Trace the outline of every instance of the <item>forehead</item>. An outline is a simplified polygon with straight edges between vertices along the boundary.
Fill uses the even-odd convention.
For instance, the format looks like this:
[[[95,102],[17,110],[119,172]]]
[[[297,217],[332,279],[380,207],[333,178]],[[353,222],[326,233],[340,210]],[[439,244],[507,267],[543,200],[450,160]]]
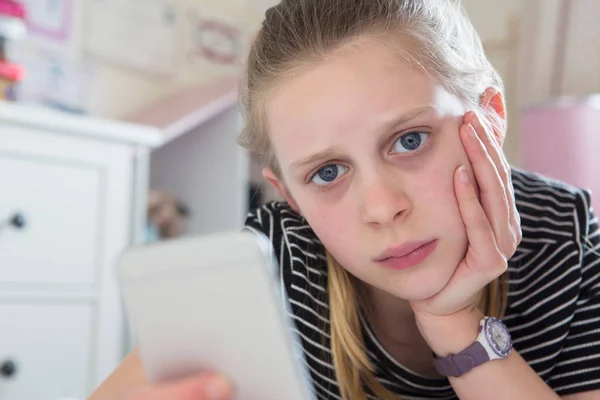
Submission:
[[[370,41],[365,41],[329,57],[315,66],[281,82],[268,96],[266,106],[269,134],[279,160],[283,162],[301,152],[305,153],[315,147],[332,145],[332,141],[356,132],[373,132],[383,124],[415,109],[432,106],[436,113],[458,115],[463,111],[458,99],[445,91],[436,81],[418,66],[410,65],[390,46]]]

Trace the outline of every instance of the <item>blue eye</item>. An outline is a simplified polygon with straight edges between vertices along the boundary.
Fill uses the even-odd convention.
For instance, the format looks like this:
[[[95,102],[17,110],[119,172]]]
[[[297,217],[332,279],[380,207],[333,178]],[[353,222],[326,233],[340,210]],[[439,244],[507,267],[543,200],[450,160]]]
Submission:
[[[315,184],[319,186],[325,186],[335,181],[338,177],[342,175],[346,172],[348,168],[342,165],[338,164],[328,164],[317,171],[317,173],[313,176],[312,181]]]
[[[411,132],[400,136],[394,144],[392,149],[394,153],[404,153],[416,151],[418,149],[426,142],[430,134],[426,132]]]

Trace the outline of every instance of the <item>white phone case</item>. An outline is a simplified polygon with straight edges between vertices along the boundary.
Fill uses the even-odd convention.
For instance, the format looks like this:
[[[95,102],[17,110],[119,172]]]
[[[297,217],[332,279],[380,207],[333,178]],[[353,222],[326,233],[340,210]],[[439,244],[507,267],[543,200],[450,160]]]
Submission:
[[[118,274],[125,309],[130,321],[146,374],[152,383],[179,378],[202,371],[216,371],[224,373],[234,381],[237,400],[312,400],[316,398],[309,380],[299,338],[292,326],[288,301],[281,296],[285,291],[279,283],[277,265],[272,253],[272,246],[267,238],[249,231],[242,231],[173,240],[134,248],[126,252],[119,263]]]

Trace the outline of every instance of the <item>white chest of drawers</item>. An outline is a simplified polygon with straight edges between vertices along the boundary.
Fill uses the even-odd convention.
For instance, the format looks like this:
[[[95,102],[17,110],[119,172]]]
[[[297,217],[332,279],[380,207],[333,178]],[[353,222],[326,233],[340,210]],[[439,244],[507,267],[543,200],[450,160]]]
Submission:
[[[0,103],[0,400],[50,400],[65,397],[85,398],[121,361],[127,345],[126,330],[113,271],[115,262],[124,249],[142,238],[145,222],[149,151],[161,141],[161,131],[150,127],[61,114],[14,104]]]

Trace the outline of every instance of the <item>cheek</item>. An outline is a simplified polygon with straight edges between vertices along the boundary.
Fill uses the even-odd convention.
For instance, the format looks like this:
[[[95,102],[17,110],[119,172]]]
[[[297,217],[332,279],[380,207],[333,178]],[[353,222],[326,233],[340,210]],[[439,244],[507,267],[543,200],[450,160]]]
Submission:
[[[348,209],[342,203],[326,203],[310,201],[304,201],[300,207],[303,211],[305,217],[314,231],[320,239],[333,254],[338,247],[345,247],[342,245],[357,236],[354,230],[354,224]]]
[[[465,165],[466,156],[463,152],[453,152],[456,157],[437,157],[435,162],[430,163],[427,167],[423,169],[420,179],[414,180],[415,184],[413,188],[413,193],[419,193],[419,199],[415,199],[414,205],[418,212],[419,216],[438,226],[437,232],[442,235],[446,231],[456,234],[460,231],[464,231],[464,227],[455,192],[454,181],[455,170],[461,165]],[[463,154],[465,159],[461,159]]]
[[[335,202],[324,201],[321,199],[316,199],[314,194],[305,196],[303,192],[297,198],[298,204],[304,216],[315,233],[330,253],[343,265],[352,265],[351,260],[355,260],[361,257],[361,242],[365,240],[365,233],[361,228],[361,224],[356,222],[357,217],[351,204],[346,203],[348,199],[341,199]]]
[[[452,168],[446,168],[447,172],[438,170],[435,174],[427,174],[428,178],[420,180],[414,189],[414,193],[419,193],[419,199],[415,200],[413,206],[420,216],[428,215],[427,220],[442,218],[444,220],[456,220],[459,215],[458,203],[456,197],[454,189]]]
[[[454,187],[454,176],[457,168],[465,163],[466,156],[463,158],[464,153],[456,150],[452,152],[446,151],[446,146],[439,146],[443,148],[435,154],[424,166],[421,170],[418,179],[411,180],[418,186],[413,189],[413,193],[418,193],[429,198],[434,202],[428,206],[441,205],[442,202],[446,203],[451,199],[454,204],[456,201]]]
[[[446,166],[446,170],[450,172],[448,182],[452,184],[452,191],[454,191],[454,175],[458,167],[464,165],[466,168],[470,178],[474,185],[478,197],[479,195],[479,186],[476,180],[471,162],[465,150],[458,131],[451,135],[446,135],[447,141],[445,139],[444,148],[450,150],[440,157],[439,158],[440,169],[444,165]]]

